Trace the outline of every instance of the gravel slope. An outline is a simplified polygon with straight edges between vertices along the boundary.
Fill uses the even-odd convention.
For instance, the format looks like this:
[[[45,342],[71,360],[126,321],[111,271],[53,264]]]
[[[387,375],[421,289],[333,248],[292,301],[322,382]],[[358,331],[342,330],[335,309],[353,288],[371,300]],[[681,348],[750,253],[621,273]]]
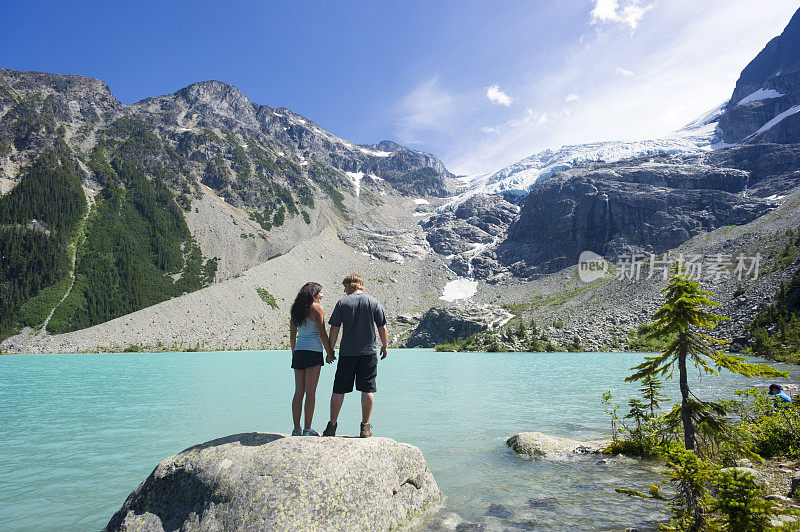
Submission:
[[[301,285],[308,281],[320,282],[324,287],[324,306],[329,314],[342,293],[341,278],[355,271],[364,277],[367,291],[379,299],[393,318],[401,314],[419,314],[423,308],[429,307],[441,283],[420,280],[420,272],[429,268],[418,259],[399,264],[374,259],[342,243],[333,227],[329,226],[318,235],[301,243],[285,254],[256,266],[235,277],[205,288],[93,327],[65,334],[39,337],[27,331],[6,340],[0,347],[7,353],[67,353],[121,350],[132,345],[140,346],[145,350],[180,350],[194,348],[221,350],[232,349],[264,349],[288,347],[288,309]],[[279,308],[273,309],[262,300],[256,291],[257,287],[264,288],[275,297]],[[390,320],[390,335],[395,336],[398,331]]]

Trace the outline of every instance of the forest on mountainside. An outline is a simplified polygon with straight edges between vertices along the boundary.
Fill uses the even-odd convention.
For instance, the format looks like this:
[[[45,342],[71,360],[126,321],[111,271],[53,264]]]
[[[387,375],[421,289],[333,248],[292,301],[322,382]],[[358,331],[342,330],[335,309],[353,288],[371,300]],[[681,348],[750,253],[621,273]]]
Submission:
[[[24,326],[39,328],[51,311],[55,309],[47,328],[49,332],[60,333],[91,326],[206,286],[215,280],[217,259],[206,260],[190,232],[174,194],[159,176],[148,177],[139,160],[114,158],[109,164],[102,149],[93,152],[89,166],[97,180],[106,185],[96,197],[96,204],[83,227],[87,205],[81,185],[81,171],[66,145],[58,143],[56,148],[46,152],[31,165],[17,186],[0,201],[0,339],[9,336]],[[71,259],[73,250],[77,246],[74,285],[71,290]]]
[[[55,149],[45,152],[24,174],[18,185],[7,195],[0,197],[0,339],[14,332],[20,323],[27,324],[20,314],[25,302],[36,296],[42,289],[54,285],[69,275],[70,263],[67,247],[85,213],[86,203],[76,162],[71,158],[65,145],[58,145]]]

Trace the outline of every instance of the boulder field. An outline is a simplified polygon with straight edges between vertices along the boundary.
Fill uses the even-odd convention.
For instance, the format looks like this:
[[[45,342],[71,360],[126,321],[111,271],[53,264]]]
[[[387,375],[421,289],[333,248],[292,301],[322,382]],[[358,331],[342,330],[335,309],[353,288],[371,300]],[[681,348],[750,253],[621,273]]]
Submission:
[[[345,438],[289,437],[278,434],[252,432],[228,436],[191,447],[162,461],[144,482],[132,492],[107,525],[108,531],[202,531],[215,530],[372,531],[391,530],[407,523],[444,498],[418,447],[385,438]]]

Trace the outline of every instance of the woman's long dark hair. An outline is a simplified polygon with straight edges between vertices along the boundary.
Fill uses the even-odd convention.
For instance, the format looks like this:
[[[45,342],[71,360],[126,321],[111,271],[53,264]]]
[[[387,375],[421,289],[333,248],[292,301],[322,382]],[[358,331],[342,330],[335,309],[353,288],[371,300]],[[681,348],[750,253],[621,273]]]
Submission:
[[[307,282],[300,290],[291,308],[290,313],[291,323],[298,327],[306,320],[312,305],[317,294],[321,293],[322,286],[315,282]]]

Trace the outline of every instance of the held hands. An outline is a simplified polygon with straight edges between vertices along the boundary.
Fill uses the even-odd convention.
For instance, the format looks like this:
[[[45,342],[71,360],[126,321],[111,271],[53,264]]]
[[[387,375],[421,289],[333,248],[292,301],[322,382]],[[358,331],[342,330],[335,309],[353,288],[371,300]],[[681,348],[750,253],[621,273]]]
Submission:
[[[326,356],[326,363],[330,364],[337,359],[333,352]]]
[[[384,345],[381,348],[381,360],[385,359],[388,355],[388,346]]]

